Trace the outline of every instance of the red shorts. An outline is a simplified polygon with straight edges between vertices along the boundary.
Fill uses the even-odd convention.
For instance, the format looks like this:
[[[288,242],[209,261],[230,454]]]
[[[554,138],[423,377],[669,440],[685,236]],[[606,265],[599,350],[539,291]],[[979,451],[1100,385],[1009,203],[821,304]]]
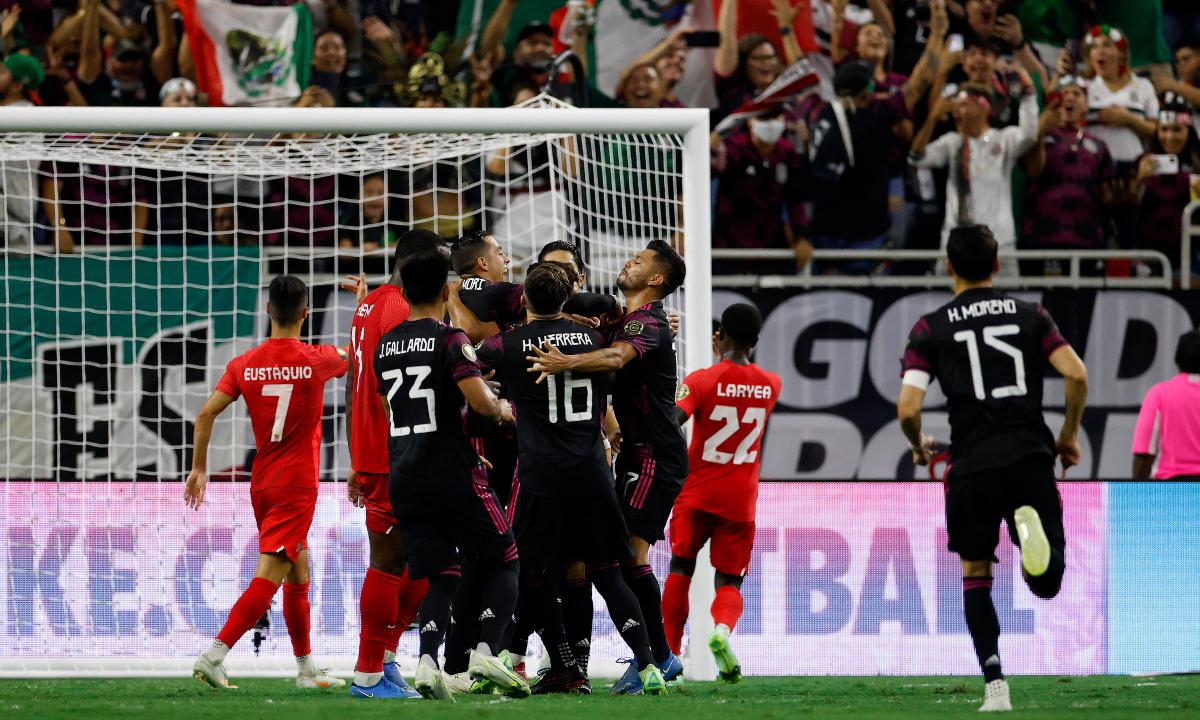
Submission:
[[[307,548],[307,535],[313,521],[318,495],[317,488],[283,487],[273,487],[251,492],[251,500],[260,537],[259,548],[261,553],[284,553],[291,562],[296,562],[299,554]]]
[[[389,490],[389,478],[388,474],[357,473],[357,481],[366,501],[366,525],[369,532],[384,534],[390,533],[397,525],[390,503]]]
[[[713,567],[719,572],[740,578],[745,575],[750,562],[755,532],[755,523],[729,520],[713,514],[702,511],[678,502],[674,507],[669,527],[669,538],[673,555],[685,559],[694,560],[705,543],[711,539],[710,556]]]

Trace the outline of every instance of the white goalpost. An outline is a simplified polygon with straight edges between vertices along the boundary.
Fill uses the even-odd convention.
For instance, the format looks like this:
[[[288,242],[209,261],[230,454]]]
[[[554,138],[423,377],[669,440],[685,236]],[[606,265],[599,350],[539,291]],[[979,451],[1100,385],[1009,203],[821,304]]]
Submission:
[[[0,108],[0,475],[4,517],[0,533],[0,677],[183,675],[253,572],[255,529],[245,482],[252,461],[253,442],[244,408],[235,405],[214,429],[209,500],[199,513],[185,510],[180,486],[190,464],[192,420],[229,361],[265,336],[265,282],[284,271],[309,282],[313,304],[306,340],[346,344],[354,300],[336,287],[343,275],[364,273],[373,287],[385,279],[395,238],[408,228],[429,228],[448,240],[475,229],[489,228],[513,258],[511,273],[518,281],[543,244],[555,240],[573,241],[585,254],[589,289],[610,293],[623,263],[653,238],[672,241],[688,261],[686,283],[666,304],[681,315],[679,376],[711,364],[711,318],[709,124],[706,110],[575,109],[543,97],[510,109],[72,108]],[[325,483],[311,531],[313,652],[340,672],[351,670],[358,641],[358,588],[366,562],[364,522],[338,485]],[[713,589],[706,548],[691,586],[687,677],[712,680],[717,672],[707,645]],[[258,655],[245,638],[228,660],[231,675],[294,673],[278,602],[272,631]],[[348,467],[341,382],[327,388],[322,455],[322,481],[344,481]],[[619,674],[620,636],[598,623],[592,663],[598,676]],[[655,568],[665,574],[669,547],[655,547]],[[411,656],[416,639],[406,634],[399,653]]]

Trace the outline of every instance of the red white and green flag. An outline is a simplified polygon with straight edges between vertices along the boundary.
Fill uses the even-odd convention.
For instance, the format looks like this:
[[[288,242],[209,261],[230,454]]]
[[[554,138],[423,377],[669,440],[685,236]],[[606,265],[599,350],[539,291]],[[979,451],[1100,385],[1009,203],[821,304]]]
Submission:
[[[311,13],[303,1],[289,7],[262,7],[236,4],[225,0],[177,0],[189,41],[199,89],[208,95],[210,106],[285,105],[299,97],[308,83],[313,42]]]

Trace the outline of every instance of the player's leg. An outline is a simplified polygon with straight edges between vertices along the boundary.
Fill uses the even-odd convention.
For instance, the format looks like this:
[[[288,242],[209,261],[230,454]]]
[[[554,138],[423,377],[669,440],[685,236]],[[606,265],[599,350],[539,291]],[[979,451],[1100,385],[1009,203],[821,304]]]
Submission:
[[[457,590],[461,574],[458,552],[446,530],[447,518],[454,511],[445,509],[442,498],[418,493],[398,504],[394,492],[392,507],[402,535],[408,576],[412,579],[428,581],[428,588],[418,610],[419,641],[420,647],[414,687],[423,696],[430,699],[452,699],[437,661],[438,651],[444,639],[451,612],[450,608]]]
[[[373,513],[368,500],[368,540],[370,551],[370,564],[364,578],[360,594],[360,647],[350,694],[356,697],[386,698],[419,697],[406,683],[400,673],[395,655],[396,643],[416,612],[415,608],[402,620],[400,610],[401,598],[413,583],[406,573],[402,535],[389,514]],[[423,587],[427,587],[427,582],[421,581]]]
[[[1010,535],[1021,550],[1023,576],[1031,591],[1040,598],[1047,599],[1055,597],[1059,592],[1065,570],[1065,534],[1063,520],[1062,500],[1054,478],[1054,458],[1048,455],[1033,455],[1016,464],[1013,474],[1015,489],[1011,502],[1015,507],[1007,522]]]
[[[456,563],[444,564],[428,577],[429,587],[419,610],[420,644],[418,668],[414,684],[418,692],[430,699],[447,699],[451,697],[445,686],[442,672],[437,663],[437,655],[444,639],[450,619],[452,602],[457,591],[461,575],[461,567]],[[452,553],[454,548],[447,545],[447,549]]]
[[[670,539],[672,554],[670,570],[662,592],[662,609],[664,628],[670,651],[678,656],[681,652],[683,629],[689,613],[689,590],[698,552],[709,539],[712,530],[702,522],[702,514],[685,505],[676,503],[670,522]]]
[[[582,674],[586,677],[588,672],[594,611],[591,585],[587,578],[585,562],[577,561],[567,564],[563,576],[561,595],[563,602],[564,625],[576,664]]]
[[[708,515],[713,521],[710,554],[715,572],[714,580],[715,594],[711,609],[714,627],[709,639],[709,644],[722,679],[728,682],[739,682],[741,677],[741,669],[730,643],[730,636],[742,614],[744,605],[740,589],[751,559],[755,529],[755,522],[732,521]]]
[[[470,651],[479,643],[479,616],[482,610],[483,594],[487,578],[483,568],[474,556],[466,552],[462,557],[462,580],[452,610],[452,621],[447,633],[444,662],[444,669],[447,674],[453,675],[466,672]]]
[[[283,583],[283,614],[295,656],[298,670],[296,686],[303,689],[345,687],[345,681],[330,674],[329,670],[320,668],[312,657],[310,633],[309,570],[308,553],[305,549],[297,555]]]

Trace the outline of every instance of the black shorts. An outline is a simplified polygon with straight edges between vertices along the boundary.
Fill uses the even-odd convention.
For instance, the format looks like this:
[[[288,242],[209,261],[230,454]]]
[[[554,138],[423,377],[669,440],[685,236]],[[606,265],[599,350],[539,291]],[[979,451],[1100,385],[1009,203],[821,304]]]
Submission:
[[[630,533],[652,544],[664,538],[666,525],[676,498],[681,490],[687,474],[686,458],[682,463],[656,457],[648,446],[626,446],[618,456],[615,469],[618,494]]]
[[[459,550],[486,561],[500,563],[517,560],[518,555],[515,539],[496,495],[487,485],[486,475],[480,467],[467,479],[446,478],[437,488],[413,488],[397,486],[403,481],[393,477],[391,484],[391,503],[403,537],[405,556],[411,577],[417,579],[430,577],[459,563]]]
[[[572,497],[553,497],[535,494],[523,489],[518,493],[513,525],[523,567],[534,569],[557,571],[569,562],[582,561],[589,565],[626,560],[632,553],[628,540],[629,534],[615,491],[596,495]]]
[[[951,471],[946,497],[946,517],[949,542],[948,549],[968,561],[998,561],[995,551],[999,541],[999,523],[1004,520],[1013,543],[1020,546],[1013,518],[1014,510],[1028,504],[1037,511],[1050,544],[1061,552],[1065,549],[1062,503],[1054,477],[1054,456],[1038,452],[1005,466],[968,474]]]

